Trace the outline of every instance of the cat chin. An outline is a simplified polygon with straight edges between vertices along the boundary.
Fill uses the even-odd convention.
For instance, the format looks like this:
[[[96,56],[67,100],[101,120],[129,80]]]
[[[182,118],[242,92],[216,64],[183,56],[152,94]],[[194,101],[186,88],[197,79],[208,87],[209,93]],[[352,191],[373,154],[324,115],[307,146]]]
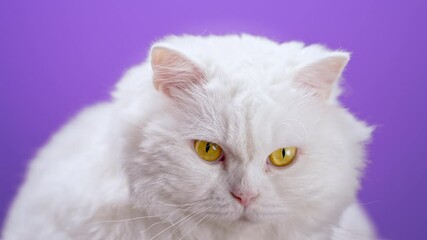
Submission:
[[[215,221],[218,225],[226,227],[226,228],[231,226],[232,227],[243,228],[247,227],[250,228],[256,226],[276,225],[278,222],[282,222],[282,223],[286,221],[286,219],[280,218],[273,218],[266,216],[257,216],[257,217],[246,215],[241,215],[240,217],[232,219],[224,220],[218,219]]]
[[[246,214],[238,218],[236,221],[237,222],[241,224],[261,224],[268,223],[268,221],[264,221],[266,220],[259,217],[250,216]]]
[[[249,208],[245,209],[240,212],[233,213],[232,215],[216,215],[214,218],[216,222],[227,225],[228,224],[250,225],[257,224],[266,224],[277,223],[278,221],[282,222],[286,220],[286,216],[281,216],[265,214]]]
[[[230,225],[248,225],[261,224],[270,223],[257,218],[250,217],[243,215],[240,216],[235,218],[229,218],[219,217],[215,219],[212,220],[212,222],[216,222],[219,225],[229,226]]]

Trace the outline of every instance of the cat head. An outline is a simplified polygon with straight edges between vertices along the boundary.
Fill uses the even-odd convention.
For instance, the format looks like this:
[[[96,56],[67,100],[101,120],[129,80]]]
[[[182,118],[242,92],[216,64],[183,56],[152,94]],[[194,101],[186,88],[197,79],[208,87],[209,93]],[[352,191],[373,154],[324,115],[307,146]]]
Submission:
[[[149,105],[140,122],[133,125],[132,131],[134,136],[128,145],[126,168],[129,175],[132,196],[136,206],[148,210],[155,214],[164,213],[166,219],[172,211],[177,216],[191,216],[195,219],[201,218],[224,225],[240,222],[253,223],[272,223],[280,221],[284,227],[293,228],[319,227],[326,222],[335,221],[348,203],[353,201],[359,185],[360,170],[364,167],[364,144],[370,137],[371,129],[356,119],[337,103],[338,81],[349,58],[349,54],[341,51],[331,51],[316,45],[305,47],[299,43],[277,44],[267,40],[248,36],[234,37],[189,38],[172,38],[156,44],[152,47],[147,71],[154,90],[145,90],[145,96],[140,105]],[[277,164],[270,156],[275,152],[285,159],[279,159]]]

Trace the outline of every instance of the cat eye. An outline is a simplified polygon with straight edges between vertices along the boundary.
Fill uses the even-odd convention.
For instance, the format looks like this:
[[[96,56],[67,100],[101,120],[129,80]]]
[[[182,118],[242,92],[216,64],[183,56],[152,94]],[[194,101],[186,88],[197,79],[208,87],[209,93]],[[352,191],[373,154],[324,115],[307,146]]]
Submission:
[[[274,166],[281,167],[287,166],[293,162],[296,156],[297,152],[297,147],[287,147],[283,148],[280,148],[273,152],[269,155],[269,160]]]
[[[209,162],[213,162],[219,159],[222,155],[222,149],[218,144],[201,140],[195,140],[194,143],[194,147],[196,152],[200,158],[204,160]]]

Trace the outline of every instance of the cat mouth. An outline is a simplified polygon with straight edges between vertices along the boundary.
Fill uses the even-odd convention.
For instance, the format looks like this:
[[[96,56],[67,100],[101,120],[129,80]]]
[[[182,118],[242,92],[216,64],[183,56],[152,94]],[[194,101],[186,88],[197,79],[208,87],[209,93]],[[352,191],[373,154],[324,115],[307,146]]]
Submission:
[[[238,221],[246,223],[250,223],[254,221],[252,220],[245,215],[242,215],[241,217],[236,220]]]
[[[259,220],[253,217],[249,216],[249,215],[245,210],[241,215],[236,221],[242,223],[258,223],[259,221]]]

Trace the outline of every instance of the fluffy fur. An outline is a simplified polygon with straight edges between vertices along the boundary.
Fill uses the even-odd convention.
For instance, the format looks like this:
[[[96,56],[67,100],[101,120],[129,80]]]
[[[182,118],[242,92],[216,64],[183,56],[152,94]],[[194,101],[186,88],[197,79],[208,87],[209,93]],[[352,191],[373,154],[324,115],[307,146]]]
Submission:
[[[55,135],[31,163],[27,177],[9,213],[3,233],[4,240],[44,239],[294,239],[326,240],[331,239],[374,239],[373,229],[355,198],[364,164],[364,145],[370,138],[371,128],[351,115],[337,100],[340,91],[338,81],[349,56],[346,52],[331,51],[319,45],[305,46],[297,41],[280,44],[264,38],[244,35],[199,37],[195,36],[168,37],[154,44],[151,56],[146,62],[129,70],[117,85],[112,100],[87,108]],[[220,144],[225,152],[225,161],[207,164],[195,154],[192,144],[194,139],[208,140]],[[296,160],[290,167],[278,168],[268,164],[267,156],[276,149],[285,146],[296,146],[300,149]],[[256,191],[260,195],[245,209],[229,193],[235,188],[245,191]]]

